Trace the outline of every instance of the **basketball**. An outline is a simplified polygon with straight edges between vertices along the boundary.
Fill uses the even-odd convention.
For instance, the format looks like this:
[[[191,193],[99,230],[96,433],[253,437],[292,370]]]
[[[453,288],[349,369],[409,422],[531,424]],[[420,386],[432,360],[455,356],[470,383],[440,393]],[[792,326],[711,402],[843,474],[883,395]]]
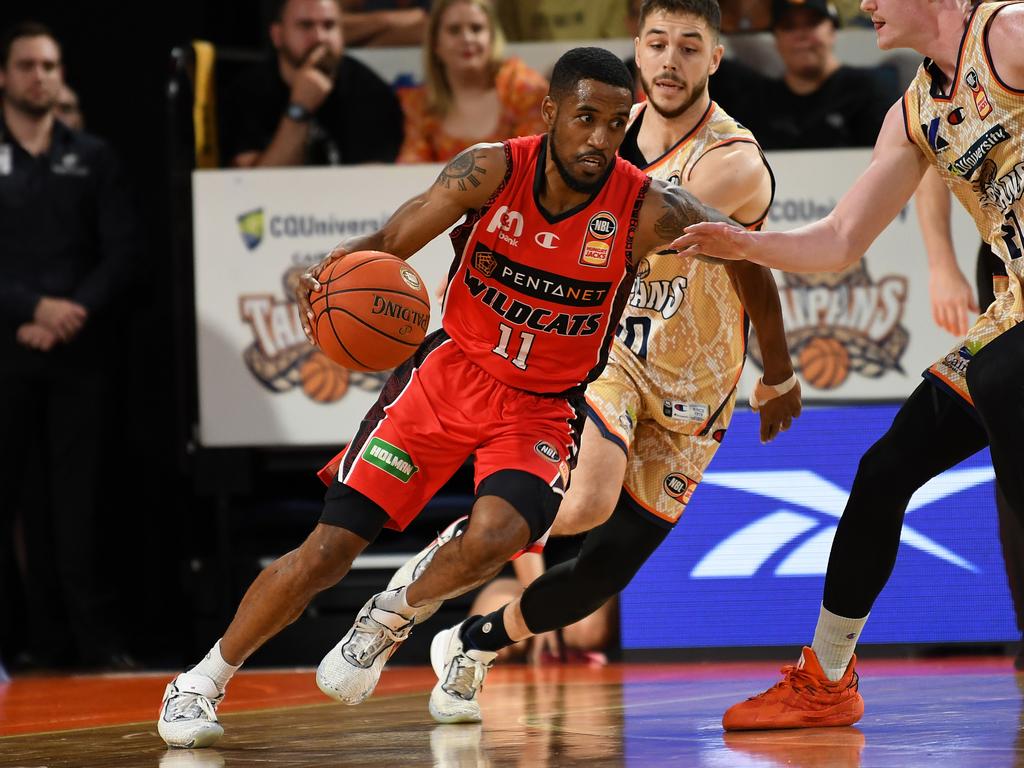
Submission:
[[[300,368],[300,374],[303,390],[310,399],[322,403],[330,403],[340,400],[348,389],[349,371],[331,360],[321,352],[313,351],[302,364]]]
[[[813,387],[824,390],[836,388],[846,380],[850,369],[850,358],[848,350],[838,339],[818,336],[809,340],[799,353],[799,363],[803,377]]]
[[[368,372],[388,370],[402,363],[414,352],[425,336],[430,316],[429,297],[421,278],[405,261],[384,252],[362,251],[353,253],[329,265],[319,277],[322,290],[311,292],[310,299],[313,313],[312,328],[316,342],[327,357],[347,369]]]

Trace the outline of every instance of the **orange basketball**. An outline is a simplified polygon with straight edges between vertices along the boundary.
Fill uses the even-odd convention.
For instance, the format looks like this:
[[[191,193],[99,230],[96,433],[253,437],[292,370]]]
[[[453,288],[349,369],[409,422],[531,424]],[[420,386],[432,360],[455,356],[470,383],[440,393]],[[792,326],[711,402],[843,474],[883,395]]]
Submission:
[[[349,371],[334,362],[321,352],[313,351],[300,366],[300,374],[303,390],[309,398],[317,402],[328,403],[340,400],[348,389]]]
[[[846,380],[850,369],[850,358],[848,350],[839,340],[829,337],[816,337],[809,340],[799,353],[799,363],[803,377],[813,387],[824,390],[838,387]]]
[[[430,319],[429,297],[421,278],[405,261],[386,253],[377,251],[362,251],[350,254],[332,264],[319,275],[321,290],[310,294],[310,301],[314,315],[312,323],[313,334],[320,348],[330,359],[348,369],[362,371],[381,371],[396,367],[412,354],[424,338]]]

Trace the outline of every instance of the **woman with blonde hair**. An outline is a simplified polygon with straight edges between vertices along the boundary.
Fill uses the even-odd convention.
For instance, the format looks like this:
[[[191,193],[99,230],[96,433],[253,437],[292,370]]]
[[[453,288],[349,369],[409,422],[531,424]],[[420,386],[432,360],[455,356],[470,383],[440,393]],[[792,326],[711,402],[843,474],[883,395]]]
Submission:
[[[503,59],[504,36],[489,0],[436,0],[430,14],[424,50],[424,85],[401,90],[399,94],[405,116],[405,139],[398,157],[398,162],[445,162],[475,143],[543,132],[545,128],[539,107],[548,89],[548,81],[517,58]]]

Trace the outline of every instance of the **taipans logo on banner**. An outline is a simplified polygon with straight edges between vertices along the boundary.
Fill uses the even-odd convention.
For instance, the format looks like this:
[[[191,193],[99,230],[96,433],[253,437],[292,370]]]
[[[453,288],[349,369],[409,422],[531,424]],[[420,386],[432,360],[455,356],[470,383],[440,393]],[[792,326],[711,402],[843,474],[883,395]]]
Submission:
[[[261,207],[240,213],[236,218],[240,236],[246,248],[251,251],[257,249],[268,234],[271,239],[296,239],[330,237],[335,241],[348,237],[357,236],[375,231],[381,228],[390,215],[383,213],[377,218],[346,219],[328,215],[317,215],[302,213],[265,214],[265,210]]]
[[[704,475],[701,487],[715,486],[743,492],[768,500],[778,507],[759,517],[714,546],[690,572],[691,578],[751,578],[768,562],[777,559],[782,551],[790,550],[773,570],[774,576],[807,576],[824,575],[837,526],[833,522],[841,517],[850,493],[809,469],[747,472],[709,472]],[[907,509],[909,515],[995,478],[991,467],[984,467],[949,471],[929,482],[913,496]],[[978,573],[978,568],[967,559],[914,529],[909,521],[903,525],[901,543],[970,573]]]
[[[796,370],[811,387],[822,390],[831,390],[843,384],[851,374],[874,379],[891,372],[905,373],[900,363],[909,343],[909,332],[902,323],[908,294],[907,278],[891,274],[875,281],[862,261],[843,273],[809,275],[785,274],[779,290],[788,345]],[[761,366],[760,349],[751,344],[750,355]]]
[[[291,299],[304,267],[293,267],[285,272],[283,280],[284,300],[269,294],[248,294],[239,296],[240,317],[250,327],[254,341],[243,350],[243,359],[249,371],[259,383],[274,393],[286,393],[299,386],[313,402],[332,403],[341,400],[352,386],[373,393],[379,392],[390,372],[367,373],[347,370],[332,361],[307,341],[300,324],[296,302]]]

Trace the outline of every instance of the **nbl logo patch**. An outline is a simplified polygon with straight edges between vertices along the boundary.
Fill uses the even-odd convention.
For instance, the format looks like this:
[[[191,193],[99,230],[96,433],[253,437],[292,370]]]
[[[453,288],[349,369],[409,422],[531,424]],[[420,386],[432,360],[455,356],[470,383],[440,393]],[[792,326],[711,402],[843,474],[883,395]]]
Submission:
[[[535,446],[534,450],[541,456],[550,461],[557,463],[561,461],[561,458],[558,450],[546,441],[540,441]]]
[[[663,489],[667,495],[676,500],[685,507],[688,503],[696,486],[696,482],[681,473],[673,472],[665,477],[663,484]]]
[[[608,266],[617,228],[617,220],[610,212],[599,212],[591,217],[587,227],[587,233],[579,259],[579,265],[602,268]]]

